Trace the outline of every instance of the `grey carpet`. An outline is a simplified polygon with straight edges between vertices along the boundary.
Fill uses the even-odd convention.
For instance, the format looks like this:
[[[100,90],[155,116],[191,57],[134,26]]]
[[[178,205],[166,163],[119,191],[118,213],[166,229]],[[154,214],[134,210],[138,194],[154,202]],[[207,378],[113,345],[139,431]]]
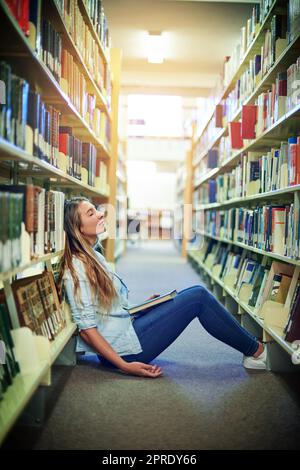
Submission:
[[[54,382],[47,420],[42,430],[31,434],[31,440],[24,434],[17,436],[17,430],[11,435],[10,446],[40,449],[248,449],[295,449],[299,447],[300,417],[300,380],[295,374],[276,374],[268,372],[248,372],[243,367],[241,354],[216,340],[200,327],[198,320],[194,320],[183,333],[156,361],[164,369],[164,377],[155,380],[132,377],[103,368],[93,357],[85,357],[75,368],[55,367]],[[187,262],[183,260],[170,242],[144,242],[140,245],[129,245],[126,255],[117,263],[117,270],[124,278],[130,289],[131,302],[142,300],[154,293],[161,293],[173,288],[181,289],[199,283],[199,278]]]

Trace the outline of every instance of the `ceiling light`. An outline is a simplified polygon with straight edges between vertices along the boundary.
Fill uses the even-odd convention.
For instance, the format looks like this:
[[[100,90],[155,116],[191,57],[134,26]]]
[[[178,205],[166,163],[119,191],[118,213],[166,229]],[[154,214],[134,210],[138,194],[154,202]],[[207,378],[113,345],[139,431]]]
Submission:
[[[147,52],[148,62],[151,63],[163,63],[164,59],[164,47],[163,38],[161,32],[148,32],[147,37]]]

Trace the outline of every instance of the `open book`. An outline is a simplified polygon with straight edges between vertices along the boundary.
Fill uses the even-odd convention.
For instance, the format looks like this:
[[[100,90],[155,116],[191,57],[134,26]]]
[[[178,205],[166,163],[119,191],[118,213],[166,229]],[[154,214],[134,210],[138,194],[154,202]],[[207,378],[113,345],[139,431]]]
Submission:
[[[154,306],[172,299],[177,295],[177,292],[178,291],[174,290],[155,298],[146,301],[139,304],[134,305],[127,307],[123,307],[131,314],[133,314]]]

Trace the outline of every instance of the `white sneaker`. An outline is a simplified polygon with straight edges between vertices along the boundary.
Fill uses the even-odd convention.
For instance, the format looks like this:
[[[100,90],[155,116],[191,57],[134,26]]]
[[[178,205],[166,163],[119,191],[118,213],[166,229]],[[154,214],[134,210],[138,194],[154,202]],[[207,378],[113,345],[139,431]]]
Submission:
[[[243,365],[245,368],[249,369],[253,369],[266,370],[267,351],[264,347],[264,351],[256,358],[252,356],[244,356]]]

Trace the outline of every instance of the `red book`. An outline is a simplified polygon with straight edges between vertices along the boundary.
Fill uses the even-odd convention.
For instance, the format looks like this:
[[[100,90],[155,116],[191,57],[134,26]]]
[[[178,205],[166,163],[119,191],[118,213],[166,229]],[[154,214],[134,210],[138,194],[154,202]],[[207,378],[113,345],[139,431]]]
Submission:
[[[243,139],[255,139],[256,137],[255,128],[257,117],[257,106],[255,105],[244,105],[242,108],[242,116],[241,135]]]
[[[19,16],[18,21],[21,28],[27,37],[28,35],[29,37],[29,0],[23,0],[20,2],[19,9]]]
[[[215,110],[215,124],[216,128],[222,128],[223,126],[223,105],[221,104],[217,104]]]
[[[9,7],[15,18],[18,20],[18,1],[16,0],[6,0],[6,3]]]
[[[289,164],[290,165],[289,170],[290,179],[289,184],[291,186],[295,185],[297,180],[297,146],[299,145],[291,143],[289,146],[290,157]]]
[[[232,149],[241,149],[243,146],[243,141],[241,133],[241,123],[239,122],[230,122],[229,125],[229,132],[231,141],[231,145]]]
[[[69,155],[69,135],[67,134],[60,133],[59,136],[59,151],[65,154],[66,156]]]
[[[100,177],[100,162],[101,162],[100,158],[96,157],[96,163],[95,176]]]

